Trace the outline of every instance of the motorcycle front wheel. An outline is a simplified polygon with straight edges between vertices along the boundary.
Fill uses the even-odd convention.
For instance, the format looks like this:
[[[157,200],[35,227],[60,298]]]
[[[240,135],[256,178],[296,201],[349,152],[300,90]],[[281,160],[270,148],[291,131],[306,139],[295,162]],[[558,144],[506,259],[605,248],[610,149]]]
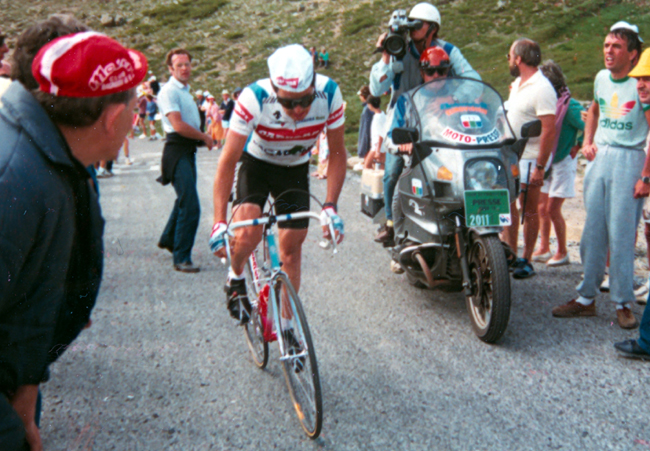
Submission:
[[[471,242],[468,257],[469,268],[472,285],[472,294],[465,299],[475,333],[483,342],[494,343],[502,337],[506,330],[509,320],[511,300],[510,277],[503,247],[497,236],[493,235],[476,236]]]

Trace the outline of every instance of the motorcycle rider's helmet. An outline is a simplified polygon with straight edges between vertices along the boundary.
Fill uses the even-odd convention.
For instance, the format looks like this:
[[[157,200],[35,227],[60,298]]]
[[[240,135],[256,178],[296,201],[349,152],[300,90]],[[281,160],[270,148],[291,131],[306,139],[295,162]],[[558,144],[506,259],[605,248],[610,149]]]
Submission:
[[[448,54],[440,47],[434,46],[426,49],[422,54],[420,60],[420,68],[425,69],[431,68],[432,69],[441,69],[450,67],[450,60]]]
[[[431,4],[426,2],[422,2],[414,6],[411,10],[408,17],[412,20],[420,20],[426,22],[431,22],[437,24],[439,28],[441,24],[441,17],[439,12],[437,8]]]

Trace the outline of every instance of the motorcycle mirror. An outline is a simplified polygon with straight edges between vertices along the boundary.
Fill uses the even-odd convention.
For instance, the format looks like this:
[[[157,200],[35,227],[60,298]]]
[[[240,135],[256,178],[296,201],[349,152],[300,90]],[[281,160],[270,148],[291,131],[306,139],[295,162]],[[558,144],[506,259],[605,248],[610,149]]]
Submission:
[[[524,124],[521,129],[521,138],[532,138],[541,136],[542,125],[540,119],[535,120],[531,121]]]
[[[413,143],[417,142],[419,138],[419,134],[416,128],[395,128],[392,132],[392,137],[393,143],[397,145]]]

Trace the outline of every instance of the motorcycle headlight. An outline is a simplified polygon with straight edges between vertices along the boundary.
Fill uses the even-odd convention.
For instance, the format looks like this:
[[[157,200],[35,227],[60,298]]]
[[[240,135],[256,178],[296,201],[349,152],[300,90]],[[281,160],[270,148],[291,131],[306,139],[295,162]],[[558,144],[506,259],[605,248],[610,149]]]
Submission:
[[[484,190],[500,189],[508,187],[502,164],[498,165],[491,161],[485,160],[471,162],[466,166],[465,177],[465,181],[466,189],[473,190]]]

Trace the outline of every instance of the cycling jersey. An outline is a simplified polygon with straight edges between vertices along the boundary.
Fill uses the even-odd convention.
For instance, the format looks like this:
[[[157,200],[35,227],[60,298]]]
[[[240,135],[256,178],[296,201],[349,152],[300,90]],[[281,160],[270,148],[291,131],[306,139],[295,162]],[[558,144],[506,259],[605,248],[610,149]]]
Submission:
[[[316,96],[306,117],[297,123],[284,113],[282,106],[278,102],[269,78],[260,80],[246,87],[238,99],[230,124],[230,130],[248,138],[244,151],[253,157],[272,164],[284,166],[295,166],[309,162],[310,152],[323,128],[335,129],[343,125],[345,120],[342,96],[338,85],[328,77],[316,73],[315,88]]]

